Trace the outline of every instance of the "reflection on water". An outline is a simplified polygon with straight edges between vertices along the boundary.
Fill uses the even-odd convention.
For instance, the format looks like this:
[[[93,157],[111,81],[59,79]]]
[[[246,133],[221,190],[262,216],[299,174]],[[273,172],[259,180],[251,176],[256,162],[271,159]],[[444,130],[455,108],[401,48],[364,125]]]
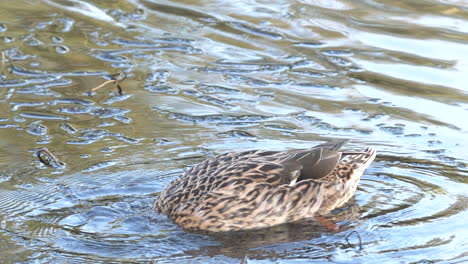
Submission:
[[[468,15],[464,1],[304,1],[168,1],[134,0],[129,1],[49,0],[34,2],[21,0],[0,2],[0,250],[0,259],[22,263],[129,262],[188,263],[331,262],[383,262],[422,263],[467,261],[465,218],[467,214],[467,149],[468,124],[464,118],[468,111],[467,71],[468,67]],[[264,230],[222,234],[188,233],[151,209],[154,199],[163,188],[186,168],[215,153],[252,148],[273,149],[306,148],[328,138],[351,138],[350,149],[373,144],[380,154],[363,177],[354,201],[329,217],[342,227],[334,233],[310,221],[283,225]],[[66,165],[49,168],[36,159],[36,152],[45,146]],[[116,94],[113,84],[89,93],[117,72],[125,72],[128,78],[122,83],[123,95]]]

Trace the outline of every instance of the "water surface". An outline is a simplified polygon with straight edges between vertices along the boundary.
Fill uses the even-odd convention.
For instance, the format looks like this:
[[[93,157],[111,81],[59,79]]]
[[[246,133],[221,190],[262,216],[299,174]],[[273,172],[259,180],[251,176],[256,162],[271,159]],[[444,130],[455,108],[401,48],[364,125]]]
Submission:
[[[0,257],[3,263],[137,263],[312,263],[459,263],[468,261],[467,196],[468,78],[468,4],[464,1],[385,1],[308,0],[294,1],[175,1],[8,0],[0,2],[0,129]],[[342,227],[335,233],[307,220],[262,230],[218,235],[186,232],[165,217],[151,210],[152,203],[163,188],[188,167],[217,153],[242,149],[275,149],[306,148],[331,138],[352,138],[348,148],[356,150],[369,145],[378,149],[377,159],[364,175],[355,197],[346,207],[336,211],[330,218]],[[38,161],[35,153],[46,146],[66,166],[48,167]],[[123,95],[119,95],[112,84],[90,91],[121,71],[128,76],[121,84]]]

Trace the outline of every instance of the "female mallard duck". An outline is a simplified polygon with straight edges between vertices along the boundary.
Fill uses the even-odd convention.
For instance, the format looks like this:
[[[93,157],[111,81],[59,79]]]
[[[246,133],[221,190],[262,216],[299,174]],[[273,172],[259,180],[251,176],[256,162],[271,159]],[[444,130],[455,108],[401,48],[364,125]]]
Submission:
[[[160,195],[154,205],[154,209],[169,216],[176,223],[188,230],[226,231],[261,228],[326,214],[332,210],[346,203],[354,193],[362,174],[374,159],[376,154],[374,149],[368,148],[363,152],[342,152],[338,151],[348,140],[338,140],[318,145],[310,149],[283,151],[272,151],[256,150],[222,154],[206,160],[193,167],[171,183]]]

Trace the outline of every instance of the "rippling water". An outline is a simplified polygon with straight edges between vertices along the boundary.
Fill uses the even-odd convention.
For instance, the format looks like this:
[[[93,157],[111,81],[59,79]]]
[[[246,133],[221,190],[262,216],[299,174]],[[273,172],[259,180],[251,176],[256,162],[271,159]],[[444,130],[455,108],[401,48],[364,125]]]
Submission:
[[[114,263],[118,262],[191,263],[294,263],[298,262],[369,263],[460,263],[468,260],[467,230],[468,94],[468,2],[455,0],[399,1],[372,0],[222,1],[161,1],[8,0],[0,2],[0,169],[0,258],[3,263]],[[305,148],[330,138],[351,138],[351,150],[367,145],[376,146],[379,156],[363,177],[353,201],[330,217],[342,227],[339,232],[332,232],[310,221],[279,226],[264,230],[216,235],[186,232],[166,218],[152,211],[151,206],[160,191],[186,168],[213,154],[242,149],[272,149]],[[34,153],[45,146],[66,165],[50,168],[40,163]],[[124,95],[118,95],[113,84],[90,92],[117,72],[126,72],[127,78],[120,83]]]

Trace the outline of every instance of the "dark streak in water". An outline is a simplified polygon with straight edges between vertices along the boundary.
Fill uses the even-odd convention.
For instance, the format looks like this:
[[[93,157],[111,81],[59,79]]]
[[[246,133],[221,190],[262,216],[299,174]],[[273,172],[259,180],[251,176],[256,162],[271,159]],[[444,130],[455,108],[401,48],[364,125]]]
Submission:
[[[21,113],[20,115],[27,118],[37,119],[52,120],[63,120],[67,118],[65,116],[53,115],[48,114],[32,113]]]
[[[245,73],[272,72],[279,72],[287,70],[293,67],[291,64],[273,64],[269,63],[261,64],[253,64],[237,63],[221,62],[211,63],[218,66],[225,66],[223,67],[197,67],[192,69],[205,72],[226,73],[228,74]]]
[[[85,169],[82,170],[82,172],[91,172],[102,169],[118,164],[118,162],[116,161],[111,160],[109,161],[105,161],[97,163],[94,164]]]
[[[219,99],[212,96],[205,95],[203,96],[199,96],[198,99],[202,101],[210,103],[216,105],[229,108],[234,107],[234,105],[229,104],[224,101],[226,100]]]
[[[158,108],[153,108],[152,110],[160,112],[164,114],[168,114],[172,118],[181,121],[197,123],[208,123],[229,125],[233,125],[237,124],[241,125],[252,124],[257,124],[263,121],[272,119],[272,117],[257,115],[240,115],[236,116],[232,115],[191,115],[187,114],[170,112],[162,110]]]
[[[127,62],[129,59],[121,54],[128,54],[144,52],[165,51],[179,52],[187,54],[199,54],[203,53],[203,51],[194,47],[190,45],[186,45],[182,44],[174,45],[166,44],[164,45],[158,45],[154,47],[145,47],[137,49],[126,49],[110,51],[99,51],[95,53],[96,58],[104,61],[115,62]]]
[[[18,92],[16,93],[29,94],[48,95],[55,94],[47,88],[51,87],[60,86],[64,86],[68,85],[72,83],[72,81],[68,79],[59,79],[46,83],[41,84],[37,84],[30,86],[22,87],[16,91]]]
[[[256,137],[248,132],[240,130],[230,130],[230,131],[218,133],[219,136],[228,137],[240,138],[244,138],[255,139]]]
[[[64,98],[62,99],[58,99],[52,100],[48,103],[51,105],[64,104],[69,104],[88,105],[94,105],[94,103],[93,101],[77,98]]]
[[[205,93],[216,93],[235,94],[240,94],[241,92],[240,90],[228,87],[213,85],[208,85],[203,84],[199,85],[200,92],[201,91]]]
[[[176,94],[178,93],[178,89],[170,86],[164,85],[147,85],[143,88],[146,90],[151,91],[149,92],[159,93]]]
[[[295,43],[294,46],[301,47],[314,48],[318,48],[324,46],[324,44],[319,42],[297,42],[299,43]]]
[[[258,27],[239,22],[228,22],[225,24],[232,28],[246,33],[262,37],[264,37],[275,40],[279,40],[283,39],[283,36],[270,30],[262,28],[258,28]]]
[[[99,116],[99,118],[108,118],[116,116],[123,115],[129,112],[130,111],[126,109],[114,108],[95,108],[89,113],[93,115]]]
[[[0,124],[0,128],[17,128],[20,126],[17,124],[13,124],[7,123],[5,124]]]
[[[12,111],[16,111],[20,109],[21,107],[25,107],[38,106],[44,105],[44,103],[42,102],[10,102],[12,103],[9,103],[13,105],[11,109]]]
[[[113,40],[114,43],[117,44],[124,46],[133,47],[155,47],[160,46],[160,43],[171,44],[181,44],[188,45],[193,44],[194,40],[179,38],[158,38],[154,39],[149,40],[151,41],[145,42],[132,40],[120,39]]]
[[[89,113],[96,108],[89,106],[76,106],[74,107],[62,107],[55,110],[59,113],[74,114],[82,114]]]
[[[15,87],[24,86],[30,84],[48,83],[54,81],[55,81],[60,78],[59,77],[53,76],[45,76],[41,77],[25,79],[12,79],[4,80],[0,81],[0,87]]]
[[[234,74],[226,74],[226,77],[234,81],[241,82],[248,84],[252,86],[283,86],[288,84],[292,82],[291,81],[285,82],[274,82],[262,80],[250,77],[244,76],[246,75]]]
[[[34,76],[51,77],[56,76],[54,77],[69,76],[98,76],[108,74],[108,73],[103,71],[89,72],[80,71],[70,72],[50,72],[35,70],[29,70],[16,66],[15,66],[11,68],[12,73],[19,75],[28,76]]]

